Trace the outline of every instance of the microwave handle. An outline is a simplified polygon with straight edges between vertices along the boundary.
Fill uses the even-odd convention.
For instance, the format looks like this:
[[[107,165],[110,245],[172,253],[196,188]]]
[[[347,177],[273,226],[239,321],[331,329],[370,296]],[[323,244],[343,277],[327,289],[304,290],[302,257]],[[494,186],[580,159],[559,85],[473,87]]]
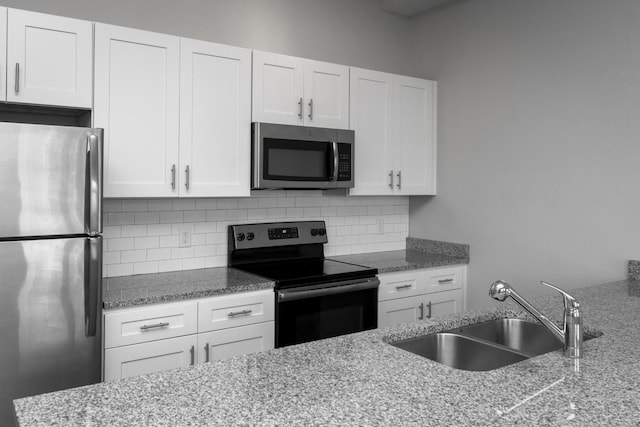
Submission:
[[[338,180],[339,158],[338,143],[334,141],[335,142],[331,142],[331,158],[330,156],[331,161],[329,170],[329,174],[332,178],[331,181],[337,182]]]

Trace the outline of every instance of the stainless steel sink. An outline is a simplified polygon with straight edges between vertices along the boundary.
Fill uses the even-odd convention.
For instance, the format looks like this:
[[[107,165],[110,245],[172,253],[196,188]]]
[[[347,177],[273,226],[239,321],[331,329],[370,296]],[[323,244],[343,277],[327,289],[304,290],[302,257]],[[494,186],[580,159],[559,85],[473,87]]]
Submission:
[[[474,339],[452,333],[443,332],[400,341],[392,344],[397,347],[446,365],[453,368],[474,371],[486,371],[491,370],[527,359],[527,356]]]
[[[563,344],[543,325],[519,319],[508,319],[498,319],[455,329],[454,331],[458,333],[492,342],[498,344],[535,356],[563,348]]]
[[[505,318],[479,323],[442,332],[396,342],[391,345],[430,359],[453,368],[474,371],[485,371],[495,369],[555,350],[562,349],[563,345],[547,328],[540,324],[518,319]],[[598,336],[584,334],[584,341]]]

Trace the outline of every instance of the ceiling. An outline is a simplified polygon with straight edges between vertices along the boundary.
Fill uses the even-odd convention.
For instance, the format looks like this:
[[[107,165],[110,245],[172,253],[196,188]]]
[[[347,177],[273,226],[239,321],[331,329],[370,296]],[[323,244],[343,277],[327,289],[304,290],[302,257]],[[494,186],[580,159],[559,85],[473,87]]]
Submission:
[[[456,0],[379,0],[382,10],[388,12],[398,15],[408,17],[412,17],[439,7],[447,3],[450,3]]]

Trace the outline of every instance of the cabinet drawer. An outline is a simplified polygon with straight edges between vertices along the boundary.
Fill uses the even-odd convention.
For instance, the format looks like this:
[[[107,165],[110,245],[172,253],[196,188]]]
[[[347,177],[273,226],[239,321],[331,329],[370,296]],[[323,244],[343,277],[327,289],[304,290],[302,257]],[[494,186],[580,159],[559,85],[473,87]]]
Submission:
[[[198,332],[205,332],[241,326],[274,320],[274,291],[270,289],[268,290],[243,293],[239,293],[214,297],[200,301],[198,311]]]
[[[197,333],[197,302],[176,303],[156,305],[135,309],[117,309],[105,313],[105,348],[109,348],[175,337]]]
[[[413,296],[424,293],[424,289],[421,289],[420,278],[425,276],[419,270],[416,270],[407,272],[387,273],[379,275],[380,284],[378,294],[379,301],[383,301]]]
[[[426,286],[425,292],[437,292],[461,288],[464,280],[462,268],[457,267],[455,268],[447,268],[427,271]]]
[[[196,351],[197,335],[187,336],[109,349],[105,349],[104,374],[104,381],[111,381],[119,379],[193,365],[196,363]]]
[[[198,362],[203,363],[215,360],[221,360],[244,354],[250,354],[273,349],[274,347],[275,323],[272,321],[261,323],[198,334]]]

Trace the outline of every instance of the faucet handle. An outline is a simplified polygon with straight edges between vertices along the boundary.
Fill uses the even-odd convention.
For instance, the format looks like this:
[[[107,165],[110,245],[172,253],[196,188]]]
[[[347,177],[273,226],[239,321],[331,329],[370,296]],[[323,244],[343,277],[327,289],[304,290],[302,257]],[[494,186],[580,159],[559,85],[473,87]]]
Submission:
[[[580,305],[577,299],[572,296],[563,290],[551,284],[544,281],[541,281],[540,283],[553,289],[559,292],[563,296],[564,308],[567,309],[574,310],[579,309]]]

